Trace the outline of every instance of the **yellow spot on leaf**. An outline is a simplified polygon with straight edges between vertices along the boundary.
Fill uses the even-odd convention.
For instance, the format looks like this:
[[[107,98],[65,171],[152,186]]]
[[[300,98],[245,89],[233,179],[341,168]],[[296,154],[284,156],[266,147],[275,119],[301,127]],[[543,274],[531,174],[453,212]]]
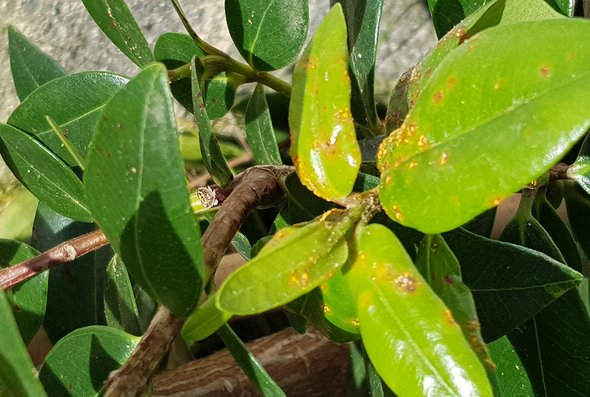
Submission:
[[[448,154],[445,152],[444,151],[441,155],[439,162],[440,165],[444,165],[447,164],[448,160]]]
[[[405,273],[395,278],[395,283],[397,287],[403,290],[408,293],[411,293],[415,291],[419,283],[414,276],[410,273]]]

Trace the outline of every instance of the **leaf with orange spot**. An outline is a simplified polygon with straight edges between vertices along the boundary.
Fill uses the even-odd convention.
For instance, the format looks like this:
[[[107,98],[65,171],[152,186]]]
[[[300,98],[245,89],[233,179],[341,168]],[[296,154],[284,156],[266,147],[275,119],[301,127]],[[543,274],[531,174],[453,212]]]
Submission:
[[[348,54],[345,22],[341,5],[336,3],[319,27],[314,37],[296,66],[293,75],[293,88],[289,111],[289,122],[291,130],[291,153],[297,173],[302,183],[318,196],[332,201],[346,197],[352,190],[361,162],[361,156],[350,108],[351,86],[348,71]]]
[[[416,269],[401,243],[389,229],[379,224],[372,224],[356,231],[356,259],[347,274],[353,293],[356,297],[361,336],[369,357],[377,371],[392,391],[401,396],[492,396],[492,390],[482,365],[464,337],[449,310]]]
[[[384,140],[378,154],[377,164],[381,172],[380,199],[387,214],[400,223],[430,234],[451,230],[467,222],[538,177],[553,165],[580,139],[590,126],[585,110],[590,106],[590,75],[587,70],[590,52],[586,43],[590,42],[590,22],[582,20],[571,20],[566,18],[500,26],[481,32],[448,55],[433,74],[402,125]],[[448,84],[450,78],[457,79],[453,85]],[[433,104],[433,98],[440,98],[439,103]]]

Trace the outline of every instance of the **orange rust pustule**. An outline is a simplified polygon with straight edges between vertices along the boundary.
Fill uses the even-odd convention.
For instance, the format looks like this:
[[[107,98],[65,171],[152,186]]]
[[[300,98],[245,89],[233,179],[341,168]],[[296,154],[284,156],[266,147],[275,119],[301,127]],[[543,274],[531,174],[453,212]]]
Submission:
[[[433,95],[432,99],[435,105],[436,104],[440,104],[444,96],[442,90],[437,90]]]
[[[397,287],[403,290],[408,293],[410,293],[415,292],[418,285],[418,281],[416,279],[413,275],[409,273],[405,273],[395,278],[395,283]]]
[[[551,68],[549,65],[545,64],[540,67],[539,72],[542,77],[550,77],[551,75]]]

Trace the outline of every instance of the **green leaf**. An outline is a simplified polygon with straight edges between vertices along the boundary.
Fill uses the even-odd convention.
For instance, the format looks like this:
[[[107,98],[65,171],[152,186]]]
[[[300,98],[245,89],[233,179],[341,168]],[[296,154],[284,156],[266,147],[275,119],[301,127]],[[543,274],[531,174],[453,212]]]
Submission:
[[[44,272],[32,278],[5,292],[9,302],[13,309],[13,313],[22,338],[27,345],[29,343],[42,324],[45,313],[47,300],[48,280],[48,272]],[[39,254],[39,252],[25,244],[17,241],[0,239],[0,268],[5,268],[14,265]]]
[[[272,124],[271,117],[266,100],[263,86],[258,83],[247,106],[245,114],[246,130],[246,139],[255,159],[258,164],[282,165],[280,154]]]
[[[275,234],[270,242],[266,244],[256,257],[230,275],[219,288],[218,307],[234,314],[242,315],[262,312],[282,305],[310,291],[331,277],[344,263],[348,255],[348,249],[344,237],[360,218],[360,208],[354,208],[350,213],[345,210],[332,210],[311,222],[282,229]]]
[[[340,199],[347,196],[351,191],[360,166],[361,158],[350,108],[350,79],[348,75],[348,53],[346,39],[346,28],[341,5],[336,4],[321,23],[303,55],[297,63],[293,75],[293,87],[289,110],[289,124],[292,131],[291,155],[299,177],[304,185],[318,196],[330,200]]]
[[[416,266],[433,290],[450,310],[455,320],[459,325],[466,339],[484,366],[490,377],[495,376],[493,363],[490,358],[486,345],[481,334],[481,329],[474,300],[470,290],[463,282],[459,262],[441,235],[426,235],[423,240],[417,255]]]
[[[85,196],[82,183],[70,168],[34,137],[10,125],[0,124],[0,152],[4,160],[17,179],[24,185],[40,200],[56,211],[71,218],[83,221],[91,221],[92,218],[85,204]]]
[[[463,281],[471,290],[476,303],[478,316],[482,326],[482,333],[485,341],[492,341],[523,324],[524,322],[570,289],[574,288],[581,278],[579,273],[544,254],[521,246],[490,239],[459,229],[444,235],[445,240],[461,264]]]
[[[315,195],[303,185],[295,173],[291,173],[285,180],[285,184],[287,204],[285,209],[282,213],[289,224],[293,224],[308,221],[333,208],[333,204],[320,198]]]
[[[355,122],[371,131],[370,135],[379,134],[379,125],[375,106],[374,89],[374,82],[375,66],[380,19],[384,0],[337,0],[330,0],[332,5],[337,2],[341,4],[346,19],[348,44],[349,61],[352,83],[352,112]]]
[[[44,328],[53,344],[72,330],[85,326],[105,323],[103,300],[103,279],[106,266],[112,254],[109,248],[105,247],[99,250],[85,255],[69,263],[54,267],[49,272],[47,307],[44,322]],[[95,225],[87,223],[76,222],[57,213],[44,204],[40,203],[36,214],[31,245],[41,252],[45,251],[67,240],[95,230]]]
[[[569,168],[567,172],[589,195],[590,193],[590,135],[585,138],[581,147],[577,158],[573,164]]]
[[[151,50],[141,30],[124,0],[81,0],[88,12],[95,22],[103,32],[111,41],[115,45],[135,64],[142,67],[154,60]]]
[[[260,71],[280,69],[288,65],[299,53],[305,42],[309,21],[308,0],[275,0],[271,1],[263,0],[225,0],[226,21],[233,41],[244,59],[255,69]]]
[[[487,1],[483,0],[452,0],[448,1],[442,0],[428,0],[428,5],[433,21],[435,29],[439,38],[443,36],[456,25],[472,13],[484,5]]]
[[[431,289],[415,267],[400,242],[391,231],[382,225],[372,224],[356,231],[357,256],[348,273],[351,288],[357,299],[357,312],[359,317],[361,336],[372,364],[386,383],[396,395],[421,396],[492,396],[492,392],[483,367],[467,342],[449,310]]]
[[[264,397],[282,397],[286,396],[282,390],[270,376],[258,361],[229,326],[226,324],[219,329],[217,333],[224,343],[236,361],[251,381],[259,390]]]
[[[564,15],[569,17],[573,17],[574,15],[576,4],[576,0],[544,0],[557,11]]]
[[[211,335],[226,323],[231,317],[231,313],[217,307],[216,302],[218,294],[217,292],[209,297],[205,303],[199,307],[192,313],[187,318],[182,329],[182,337],[187,343],[191,344],[204,339]]]
[[[38,200],[28,190],[23,187],[17,187],[7,192],[2,195],[3,207],[0,211],[0,238],[13,239],[24,241],[29,241],[31,237],[34,217],[38,204]]]
[[[189,197],[177,140],[172,105],[165,68],[160,64],[154,64],[145,68],[110,100],[105,108],[87,158],[87,170],[85,178],[88,205],[93,215],[132,276],[158,303],[168,306],[175,315],[183,317],[190,313],[198,301],[202,285],[203,269],[199,227],[190,209]]]
[[[564,184],[564,194],[568,218],[571,228],[577,241],[587,257],[590,257],[590,231],[588,227],[588,216],[590,216],[590,198],[586,192],[579,186],[571,181]]]
[[[564,19],[506,25],[484,31],[448,56],[434,73],[402,126],[382,143],[377,163],[382,173],[380,200],[389,216],[403,224],[428,233],[437,233],[455,228],[490,208],[547,170],[566,153],[586,131],[590,123],[582,114],[590,98],[587,94],[590,82],[585,72],[590,53],[583,48],[584,37],[590,38],[590,22]],[[481,141],[486,141],[486,156],[481,156]],[[508,169],[518,169],[520,172],[504,172]],[[526,48],[536,48],[533,53]],[[499,42],[508,43],[498,47]]]
[[[583,396],[590,390],[590,324],[590,318],[577,290],[572,289],[535,316],[522,327],[510,333],[509,337],[526,369],[536,395],[548,397],[560,395]]]
[[[170,32],[166,32],[159,37],[154,47],[154,55],[155,59],[164,63],[170,68],[175,68],[190,62],[193,56],[201,57],[207,55],[195,42],[189,35],[180,33]]]
[[[53,59],[39,49],[36,45],[31,42],[13,26],[8,26],[8,34],[10,65],[15,89],[20,100],[22,101],[33,91],[40,86],[52,80],[66,75],[66,71]]]
[[[76,162],[64,147],[47,122],[46,116],[51,116],[65,133],[70,143],[85,157],[87,149],[104,106],[109,99],[127,82],[126,78],[115,74],[104,72],[84,72],[77,74],[65,76],[51,81],[40,87],[28,96],[15,110],[8,119],[8,123],[35,136],[54,153],[71,166],[77,166]]]
[[[99,326],[92,326],[78,329],[68,335],[58,342],[48,354],[40,371],[40,378],[49,396],[72,396],[77,397],[96,396],[104,393],[104,384],[110,372],[120,367],[128,358],[141,339],[114,328]]]
[[[34,374],[34,367],[28,354],[24,343],[20,336],[18,328],[12,313],[12,308],[4,292],[0,289],[0,317],[2,320],[2,327],[0,327],[0,391],[6,388],[12,395],[19,396],[41,397],[47,395],[44,390],[39,381]]]
[[[507,337],[505,336],[487,345],[493,361],[496,365],[498,378],[498,384],[494,390],[495,396],[500,397],[533,397],[535,396],[526,371],[518,355]]]
[[[192,84],[192,93],[194,108],[194,113],[199,131],[199,142],[204,164],[216,184],[221,187],[227,187],[230,183],[233,177],[232,173],[224,157],[217,140],[203,101],[203,95],[197,74],[196,58],[193,59],[191,74]]]

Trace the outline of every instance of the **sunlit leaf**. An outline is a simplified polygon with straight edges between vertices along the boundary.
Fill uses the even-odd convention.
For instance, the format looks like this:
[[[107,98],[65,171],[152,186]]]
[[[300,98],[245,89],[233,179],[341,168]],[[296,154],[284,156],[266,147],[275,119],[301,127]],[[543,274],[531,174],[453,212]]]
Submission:
[[[212,294],[204,304],[199,307],[191,314],[187,318],[182,329],[182,337],[189,344],[206,338],[211,335],[226,323],[231,318],[232,314],[216,306],[217,294]]]

